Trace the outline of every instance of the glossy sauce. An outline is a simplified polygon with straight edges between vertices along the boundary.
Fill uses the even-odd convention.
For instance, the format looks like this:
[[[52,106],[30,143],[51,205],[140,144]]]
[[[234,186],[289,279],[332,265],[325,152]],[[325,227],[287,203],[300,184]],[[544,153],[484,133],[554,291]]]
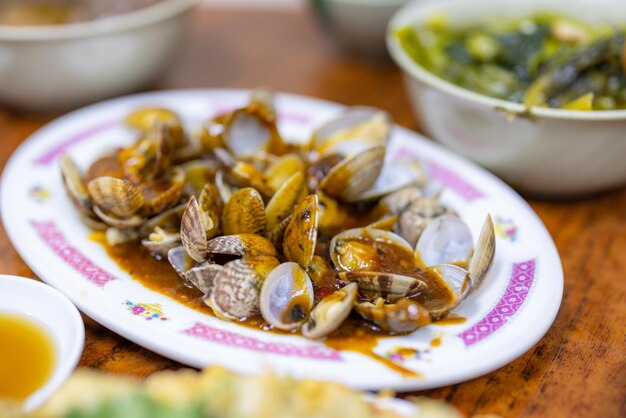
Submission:
[[[25,316],[5,313],[0,313],[0,399],[4,398],[20,401],[24,400],[44,384],[52,375],[57,359],[56,348],[52,338],[42,325]]]

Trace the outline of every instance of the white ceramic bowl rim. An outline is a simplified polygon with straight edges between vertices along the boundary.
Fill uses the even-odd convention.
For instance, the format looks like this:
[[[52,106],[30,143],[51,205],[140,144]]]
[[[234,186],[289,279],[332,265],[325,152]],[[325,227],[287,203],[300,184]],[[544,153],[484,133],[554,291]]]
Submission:
[[[195,5],[200,0],[162,0],[154,4],[129,12],[88,21],[57,25],[21,26],[14,26],[0,25],[0,41],[44,41],[94,36],[127,30],[157,22],[178,14]]]
[[[536,107],[528,107],[522,104],[499,99],[480,94],[456,85],[441,78],[430,72],[413,60],[401,45],[394,34],[395,29],[406,26],[408,20],[416,20],[415,17],[420,15],[423,9],[433,3],[426,1],[414,1],[404,6],[394,14],[387,27],[387,44],[390,54],[396,63],[406,72],[413,77],[434,88],[453,96],[502,111],[506,113],[523,117],[539,117],[555,119],[595,121],[620,120],[626,119],[626,110],[594,111],[581,111]]]
[[[29,294],[39,294],[39,300],[45,300],[48,304],[57,307],[55,315],[65,316],[71,325],[70,333],[74,333],[76,338],[68,342],[68,349],[62,352],[57,353],[57,364],[52,374],[46,383],[26,398],[22,407],[25,412],[30,412],[40,405],[61,386],[73,371],[77,364],[83,351],[85,330],[82,319],[78,310],[68,298],[56,289],[44,283],[23,277],[8,275],[0,275],[0,284],[29,289]],[[59,335],[56,329],[46,329],[57,339]],[[46,320],[34,317],[44,322]]]

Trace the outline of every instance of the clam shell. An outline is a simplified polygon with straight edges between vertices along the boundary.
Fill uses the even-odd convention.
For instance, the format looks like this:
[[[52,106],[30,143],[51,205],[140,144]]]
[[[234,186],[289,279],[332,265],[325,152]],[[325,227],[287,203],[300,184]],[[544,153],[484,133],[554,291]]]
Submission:
[[[273,229],[266,232],[265,237],[273,244],[275,248],[282,248],[284,241],[284,237],[287,227],[291,221],[293,215],[290,215],[285,219]]]
[[[378,241],[394,244],[399,251],[405,251],[407,254],[411,253],[410,258],[413,258],[413,250],[409,243],[397,234],[384,230],[368,228],[355,228],[343,232],[333,237],[330,244],[330,255],[336,269],[344,271],[362,270],[367,268],[354,268],[355,263],[359,264],[357,257],[362,256],[356,253],[342,254],[341,246],[344,241],[356,240],[365,238]],[[370,264],[366,259],[363,263],[364,266]],[[370,254],[363,254],[366,256]]]
[[[408,187],[422,187],[425,183],[426,177],[422,168],[418,162],[401,160],[399,161],[386,162],[373,184],[366,190],[356,195],[346,198],[347,201],[356,202],[372,201]]]
[[[182,244],[184,248],[191,258],[198,262],[204,261],[207,257],[208,245],[207,231],[212,229],[214,226],[213,220],[205,213],[201,210],[196,199],[192,195],[188,203],[182,218],[180,232]]]
[[[311,312],[308,321],[302,328],[302,333],[304,337],[315,339],[321,338],[329,334],[341,325],[352,311],[353,305],[356,299],[357,289],[356,283],[350,283],[320,301]]]
[[[312,149],[323,155],[334,153],[345,154],[360,144],[364,146],[382,144],[384,145],[388,139],[392,125],[391,117],[386,113],[378,109],[361,106],[356,106],[348,109],[340,115],[317,128],[312,137]]]
[[[143,213],[147,216],[158,214],[176,205],[180,201],[183,191],[185,183],[185,172],[179,167],[174,167],[166,178],[153,181],[144,186],[142,192],[144,199]]]
[[[200,290],[204,294],[203,299],[210,297],[214,284],[215,279],[220,272],[225,268],[220,265],[208,262],[204,262],[189,269],[183,273],[183,278],[189,283]]]
[[[279,263],[275,257],[267,256],[258,256],[244,259],[234,260],[226,263],[214,278],[212,290],[208,299],[204,299],[206,304],[212,308],[215,314],[220,318],[234,320],[241,320],[259,314],[260,289],[265,278]]]
[[[168,232],[157,226],[154,231],[150,234],[147,239],[142,239],[141,244],[152,254],[161,257],[167,257],[169,250],[180,245],[181,241],[179,232]]]
[[[277,255],[276,249],[269,240],[258,235],[254,234],[239,234],[235,235],[227,235],[215,237],[208,242],[207,249],[210,254],[220,254],[242,256],[257,256],[262,255],[273,256]]]
[[[302,194],[305,187],[305,178],[303,172],[296,172],[280,187],[268,203],[266,208],[267,222],[267,230],[272,231],[285,219],[290,216],[299,198]]]
[[[317,238],[318,220],[319,208],[317,195],[313,194],[308,196],[294,208],[292,218],[285,231],[283,243],[283,252],[287,260],[298,263],[302,268],[306,269],[311,261],[314,254]]]
[[[426,226],[437,217],[454,212],[439,202],[438,197],[430,197],[413,201],[401,214],[397,225],[398,229],[396,232],[408,241],[414,248],[420,236]]]
[[[271,271],[263,283],[260,294],[260,310],[263,317],[273,327],[284,330],[292,330],[297,328],[308,318],[313,305],[314,296],[312,283],[306,272],[297,263],[288,262],[280,265]]]
[[[127,218],[137,213],[144,204],[144,198],[140,190],[134,186],[128,181],[111,177],[99,177],[90,181],[87,187],[90,195],[96,205],[105,212],[120,218]]]
[[[226,204],[223,211],[222,226],[224,234],[229,235],[244,233],[262,234],[266,227],[267,221],[263,200],[259,192],[252,188],[247,187],[239,190],[234,193]]]
[[[378,206],[385,213],[396,215],[400,215],[412,202],[423,198],[423,193],[421,188],[416,186],[408,186],[391,193],[380,200]]]
[[[297,154],[287,154],[273,161],[266,169],[264,173],[267,181],[267,185],[275,191],[276,191],[291,177],[298,172],[305,173],[306,165],[303,159]]]
[[[339,277],[345,282],[353,282],[357,284],[360,297],[370,300],[374,300],[380,297],[384,299],[388,302],[394,302],[404,297],[410,297],[416,295],[426,288],[426,283],[416,278],[398,274],[362,271],[356,272],[340,272]]]
[[[243,185],[251,187],[258,191],[264,196],[268,197],[272,195],[274,191],[267,183],[266,176],[255,168],[253,164],[246,162],[239,161],[230,169],[230,174],[239,182]]]
[[[443,215],[430,222],[423,231],[417,243],[415,253],[416,259],[420,261],[422,266],[432,266],[442,264],[460,264],[465,265],[469,260],[473,251],[473,238],[469,227],[459,218],[455,215]]]
[[[157,124],[165,124],[175,126],[182,126],[181,121],[179,116],[174,112],[168,109],[155,107],[149,107],[136,110],[130,113],[125,119],[125,123],[129,126],[143,132],[148,131],[153,128]]]
[[[226,173],[222,170],[217,170],[215,177],[215,183],[218,189],[223,202],[226,203],[229,201],[232,195],[237,189],[236,187],[230,184],[226,178]]]
[[[496,247],[494,228],[493,222],[490,215],[488,215],[483,226],[477,242],[476,249],[469,263],[468,269],[472,283],[472,287],[475,291],[482,283],[482,282],[491,268],[495,259],[495,245]]]
[[[63,182],[68,195],[76,208],[85,216],[92,218],[93,216],[93,212],[91,206],[91,200],[79,169],[72,159],[65,153],[60,159],[60,165]]]
[[[373,185],[382,170],[386,149],[384,145],[373,146],[347,157],[331,169],[329,173],[319,182],[319,189],[331,196],[348,201],[356,198]]]
[[[194,260],[187,254],[183,246],[179,246],[173,248],[168,251],[167,257],[170,264],[179,275],[184,279],[184,273],[190,269],[196,264]]]
[[[432,322],[428,310],[419,303],[413,300],[404,298],[399,300],[393,304],[384,303],[384,299],[380,298],[373,302],[357,302],[354,306],[355,310],[365,319],[374,323],[382,329],[390,332],[399,333],[407,333],[411,332]]]
[[[185,193],[189,196],[194,195],[198,198],[205,184],[210,183],[214,183],[216,174],[219,168],[218,162],[215,159],[209,158],[191,160],[179,166],[185,171]]]
[[[448,302],[440,299],[422,300],[417,298],[430,313],[431,317],[435,320],[439,319],[447,315],[463,301],[471,291],[472,287],[470,276],[467,270],[454,265],[443,264],[426,269],[431,273],[435,273],[448,288],[452,297]]]
[[[208,216],[212,220],[213,225],[210,229],[206,230],[206,234],[209,239],[214,237],[220,233],[221,221],[221,215],[224,205],[219,191],[216,185],[212,183],[206,183],[204,186],[200,195],[198,203],[200,210]]]
[[[182,217],[188,203],[183,203],[167,210],[145,221],[145,222],[141,227],[139,231],[141,236],[146,237],[158,227],[167,231],[179,229]]]
[[[132,229],[121,229],[113,227],[110,227],[106,229],[105,235],[108,246],[113,246],[125,243],[137,239],[138,237],[136,230]]]
[[[138,228],[143,224],[145,220],[143,217],[136,215],[125,218],[121,218],[117,217],[105,212],[98,206],[93,206],[94,213],[106,224],[110,226],[122,229]]]

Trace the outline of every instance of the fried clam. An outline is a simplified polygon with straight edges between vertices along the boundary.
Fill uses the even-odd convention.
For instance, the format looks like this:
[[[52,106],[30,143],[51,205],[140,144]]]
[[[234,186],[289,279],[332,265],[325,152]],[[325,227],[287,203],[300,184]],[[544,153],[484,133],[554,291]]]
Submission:
[[[109,246],[113,246],[121,244],[135,240],[138,238],[138,232],[134,229],[122,229],[114,227],[108,227],[105,232],[105,237],[106,241]]]
[[[222,226],[224,234],[229,235],[244,233],[261,234],[265,231],[267,223],[267,218],[263,199],[259,192],[253,188],[247,187],[233,193],[229,200],[224,207],[222,217]]]
[[[275,159],[265,169],[264,174],[266,178],[267,184],[272,190],[276,191],[290,178],[295,174],[299,172],[304,175],[306,171],[306,164],[303,158],[298,154],[294,153],[290,153]]]
[[[260,291],[265,278],[279,265],[279,261],[273,256],[255,256],[230,261],[215,275],[210,296],[204,300],[218,317],[231,320],[244,320],[260,313]]]
[[[373,301],[357,301],[354,305],[355,311],[365,319],[372,322],[383,330],[394,333],[408,333],[413,331],[432,322],[429,311],[422,305],[414,300],[403,298],[394,303],[387,303],[384,298],[379,298]]]
[[[141,240],[142,246],[159,259],[162,258],[167,257],[169,250],[180,245],[181,241],[180,233],[177,231],[169,231],[157,226],[148,236],[148,237]]]
[[[421,187],[413,185],[414,186],[408,186],[395,191],[381,198],[378,204],[379,210],[383,213],[394,215],[399,215],[407,209],[412,202],[417,201],[423,198],[423,192]]]
[[[308,338],[318,339],[326,336],[338,328],[345,320],[349,315],[352,310],[356,299],[357,291],[357,283],[350,283],[321,300],[310,313],[309,319],[302,327],[302,335]]]
[[[316,247],[318,230],[319,206],[317,194],[307,195],[307,197],[295,207],[290,221],[285,230],[283,242],[283,252],[287,260],[295,262],[300,265],[303,269],[307,268],[313,257]]]
[[[323,156],[330,154],[340,154],[344,155],[357,149],[375,145],[385,145],[387,141],[393,124],[389,115],[381,110],[367,107],[355,106],[348,109],[337,117],[328,121],[316,129],[311,138],[311,149]]]
[[[224,269],[221,265],[209,262],[205,262],[196,264],[194,260],[190,258],[182,246],[177,246],[169,250],[167,254],[168,261],[179,275],[187,284],[195,287],[203,293],[205,298],[209,297],[212,289],[215,277],[220,270]]]
[[[266,90],[259,89],[253,92],[248,106],[234,111],[226,119],[220,139],[230,152],[237,157],[244,157],[251,156],[260,151],[266,151],[276,155],[285,154],[286,146],[280,135],[276,126],[276,115],[274,107],[274,94]]]
[[[451,264],[464,268],[468,273],[473,289],[478,288],[492,266],[495,256],[495,233],[491,217],[487,216],[480,233],[475,250],[473,243],[473,238],[468,226],[459,218],[455,215],[443,215],[430,223],[424,230],[419,239],[415,250],[416,260],[423,266],[431,266]]]
[[[305,197],[307,192],[305,178],[303,172],[297,172],[285,181],[272,197],[268,203],[266,208],[267,226],[267,231],[270,232],[280,225],[286,218],[290,216],[299,200]]]
[[[451,209],[444,205],[439,200],[439,195],[421,198],[413,201],[401,212],[397,225],[397,233],[409,242],[412,246],[416,245],[420,235],[429,223],[438,217],[446,214],[455,213]]]
[[[427,290],[417,295],[413,300],[418,302],[428,310],[432,319],[437,320],[446,316],[455,308],[470,294],[472,287],[470,276],[468,271],[458,266],[446,264],[430,267],[425,270],[428,275],[437,277],[444,287],[439,286],[438,294],[434,295]]]
[[[196,261],[201,262],[206,259],[208,250],[208,241],[220,233],[220,221],[223,204],[222,204],[221,197],[215,185],[207,183],[204,187],[200,195],[199,202],[193,195],[190,199],[181,220],[180,229],[180,233],[183,246],[189,255]]]
[[[63,183],[68,196],[73,204],[77,209],[81,217],[86,224],[91,227],[98,230],[104,230],[107,226],[99,220],[92,207],[92,200],[89,194],[84,180],[80,170],[68,154],[64,154],[60,160],[60,166]]]
[[[220,166],[216,160],[211,158],[204,158],[187,161],[179,166],[185,171],[185,179],[184,194],[188,196],[194,196],[198,197],[207,183],[215,183],[215,178]]]
[[[92,200],[94,213],[106,224],[120,229],[137,228],[145,221],[145,218],[137,214],[144,205],[144,198],[141,190],[134,186],[128,181],[111,177],[99,177],[90,181],[87,185],[87,189]]]
[[[359,198],[360,195],[372,186],[381,172],[384,161],[386,149],[385,145],[374,145],[353,154],[347,156],[331,169],[328,173],[319,183],[319,189],[331,196],[346,201],[351,201]]]
[[[399,160],[401,161],[386,162],[380,172],[373,184],[368,188],[360,193],[346,197],[346,200],[350,202],[357,202],[374,201],[398,191],[410,187],[417,187],[422,188],[425,184],[426,178],[423,170],[421,166],[418,162],[411,160]]]
[[[260,310],[263,317],[272,327],[288,331],[299,328],[309,317],[314,301],[313,287],[310,279],[305,270],[296,263],[292,262],[286,262],[273,269],[265,279],[261,288],[260,297]]]
[[[270,241],[263,237],[255,234],[239,234],[235,235],[225,235],[216,237],[207,242],[207,251],[210,256],[221,255],[227,255],[243,257],[250,257],[266,255],[277,257],[277,251]]]
[[[172,167],[166,175],[154,180],[152,180],[143,185],[142,192],[144,199],[144,204],[142,209],[142,213],[145,217],[156,215],[174,206],[180,202],[185,184],[186,180],[185,171],[179,167]]]
[[[180,204],[159,214],[145,221],[140,227],[138,231],[140,237],[142,237],[141,243],[148,251],[159,259],[167,257],[167,254],[170,249],[181,244],[180,231],[180,226],[182,217],[186,207],[186,204]]]

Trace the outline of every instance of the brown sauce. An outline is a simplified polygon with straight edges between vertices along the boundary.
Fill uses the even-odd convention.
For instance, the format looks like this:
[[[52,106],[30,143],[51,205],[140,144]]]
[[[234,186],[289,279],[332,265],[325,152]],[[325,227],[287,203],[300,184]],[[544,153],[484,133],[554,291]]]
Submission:
[[[456,314],[452,313],[447,316],[447,317],[440,319],[436,322],[436,324],[441,326],[452,325],[456,325],[465,323],[467,320],[466,318]]]

